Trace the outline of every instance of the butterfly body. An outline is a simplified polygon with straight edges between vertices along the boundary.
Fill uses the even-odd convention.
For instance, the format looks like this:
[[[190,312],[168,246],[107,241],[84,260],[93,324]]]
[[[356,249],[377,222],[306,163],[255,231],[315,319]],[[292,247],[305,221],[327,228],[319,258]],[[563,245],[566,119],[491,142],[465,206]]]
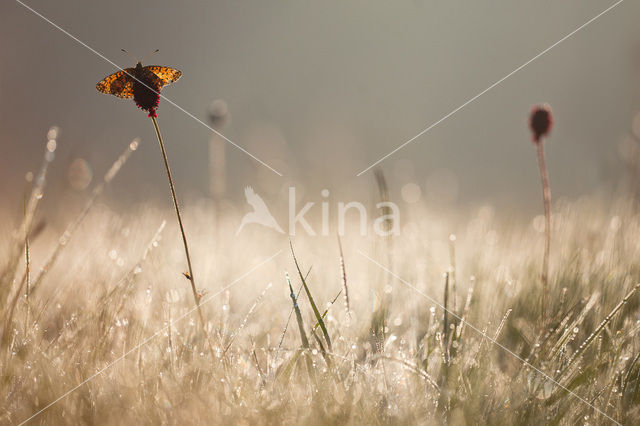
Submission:
[[[108,76],[99,82],[96,86],[97,90],[103,93],[111,94],[124,99],[128,99],[132,98],[138,107],[148,112],[150,117],[155,117],[160,97],[160,91],[164,86],[174,82],[180,78],[182,72],[176,69],[158,65],[144,66],[139,61],[135,67],[122,70]]]

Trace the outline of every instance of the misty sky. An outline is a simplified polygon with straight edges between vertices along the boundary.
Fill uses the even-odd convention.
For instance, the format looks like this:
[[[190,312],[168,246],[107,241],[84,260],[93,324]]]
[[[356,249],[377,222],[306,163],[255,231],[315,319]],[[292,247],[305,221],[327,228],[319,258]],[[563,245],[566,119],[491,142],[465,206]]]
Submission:
[[[178,67],[184,73],[180,81],[164,89],[164,95],[205,122],[207,105],[217,97],[226,100],[233,119],[222,133],[286,175],[283,179],[228,144],[229,197],[238,200],[247,184],[269,197],[292,183],[317,199],[323,187],[342,197],[371,193],[374,183],[372,172],[356,177],[357,173],[613,4],[603,0],[485,1],[223,1],[210,2],[106,1],[101,2],[25,0],[27,4],[117,64],[127,67],[135,64],[119,50],[123,47],[139,57],[157,48],[161,51],[144,62]],[[555,111],[556,124],[547,148],[553,195],[574,198],[613,186],[625,171],[617,148],[630,129],[637,108],[640,79],[640,2],[627,0],[382,163],[393,190],[413,181],[427,193],[443,182],[457,188],[452,203],[488,202],[515,207],[539,205],[539,177],[526,120],[531,104],[548,101]],[[155,198],[169,203],[162,163],[150,120],[132,103],[96,92],[95,84],[115,68],[13,0],[0,1],[0,171],[2,207],[20,210],[24,173],[39,167],[48,126],[56,123],[62,130],[57,157],[52,170],[52,192],[63,190],[65,169],[74,157],[85,158],[100,177],[133,137],[141,137],[142,143],[108,194],[117,202]],[[158,111],[179,191],[193,198],[207,193],[207,143],[211,131],[163,100]]]

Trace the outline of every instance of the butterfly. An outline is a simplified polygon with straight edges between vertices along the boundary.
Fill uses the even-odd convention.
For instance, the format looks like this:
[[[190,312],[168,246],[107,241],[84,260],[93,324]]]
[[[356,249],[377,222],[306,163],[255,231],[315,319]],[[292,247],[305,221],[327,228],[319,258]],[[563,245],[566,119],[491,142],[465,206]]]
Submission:
[[[142,109],[148,111],[150,116],[155,116],[155,110],[158,105],[160,92],[163,87],[176,81],[181,77],[182,71],[170,67],[154,65],[146,66],[142,66],[141,62],[138,62],[135,67],[121,70],[108,76],[96,84],[97,91],[107,94],[111,94],[124,99],[128,99],[133,98],[136,104]]]

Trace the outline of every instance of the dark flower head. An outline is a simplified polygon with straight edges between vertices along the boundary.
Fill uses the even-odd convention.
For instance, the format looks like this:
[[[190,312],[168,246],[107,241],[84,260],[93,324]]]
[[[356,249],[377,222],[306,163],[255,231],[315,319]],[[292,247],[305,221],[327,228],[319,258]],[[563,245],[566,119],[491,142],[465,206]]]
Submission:
[[[541,104],[533,107],[530,114],[529,125],[532,132],[533,143],[539,143],[542,137],[546,136],[551,130],[553,126],[553,117],[551,107],[547,104]]]
[[[153,90],[141,84],[135,84],[133,89],[134,97],[134,101],[138,107],[145,111],[149,113],[148,117],[157,117],[157,113],[156,110],[159,104],[160,97],[159,93],[160,89],[159,87],[154,88]],[[150,88],[154,86],[149,85]]]
[[[135,70],[135,76],[136,78],[133,85],[133,95],[134,101],[139,108],[149,113],[149,117],[157,117],[156,108],[158,107],[160,99],[160,91],[162,87],[162,82],[155,74],[142,68],[142,64],[138,63]]]

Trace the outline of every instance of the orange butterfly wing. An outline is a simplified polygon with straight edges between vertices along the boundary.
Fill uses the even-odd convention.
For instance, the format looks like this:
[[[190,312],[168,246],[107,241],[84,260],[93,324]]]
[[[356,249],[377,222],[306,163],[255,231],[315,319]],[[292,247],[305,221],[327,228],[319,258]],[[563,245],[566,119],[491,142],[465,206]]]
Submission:
[[[133,97],[133,88],[135,68],[128,68],[112,74],[97,83],[96,87],[98,91],[107,94],[112,94],[118,97],[126,99]]]
[[[177,81],[183,73],[179,70],[164,66],[152,65],[150,66],[145,66],[144,69],[151,71],[154,75],[160,79],[161,83],[161,87]]]

